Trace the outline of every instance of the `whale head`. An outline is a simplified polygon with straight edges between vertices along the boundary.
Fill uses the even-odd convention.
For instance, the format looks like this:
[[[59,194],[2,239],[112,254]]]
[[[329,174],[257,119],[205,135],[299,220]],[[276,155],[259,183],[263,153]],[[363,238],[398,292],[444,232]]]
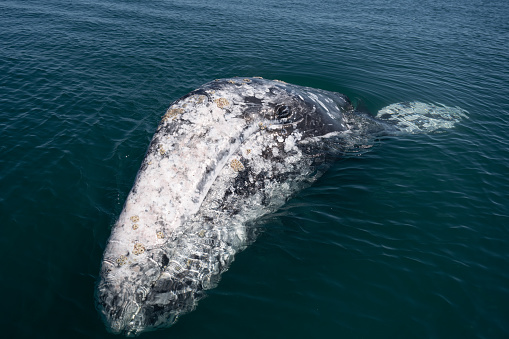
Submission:
[[[270,198],[267,185],[273,191],[285,180],[294,180],[290,175],[284,176],[291,169],[293,178],[312,170],[298,166],[311,164],[310,155],[315,147],[321,144],[318,138],[349,129],[345,116],[353,113],[352,105],[345,95],[256,78],[234,78],[213,81],[175,101],[163,117],[153,138],[122,212],[114,226],[104,255],[96,297],[98,307],[110,331],[127,335],[136,335],[144,331],[169,326],[182,314],[193,309],[205,290],[214,286],[222,273],[233,259],[233,255],[250,241],[245,225],[253,219],[277,209],[291,193],[292,189],[283,190],[279,200]],[[242,174],[253,190],[244,189],[242,199],[249,201],[251,192],[256,209],[243,206],[231,207],[238,201],[231,196]],[[256,195],[268,195],[262,199]]]
[[[418,125],[410,125],[416,114],[414,109],[410,120],[405,105],[385,112],[380,120],[355,111],[347,97],[341,94],[257,78],[233,78],[212,81],[173,102],[161,120],[121,213],[114,226],[104,254],[96,295],[97,306],[111,332],[132,336],[142,332],[170,326],[183,314],[194,309],[206,290],[214,287],[237,253],[253,240],[248,224],[280,208],[291,195],[314,180],[326,169],[328,156],[336,157],[357,144],[369,145],[369,139],[383,131],[394,131],[402,127],[413,130],[430,125],[427,119]]]

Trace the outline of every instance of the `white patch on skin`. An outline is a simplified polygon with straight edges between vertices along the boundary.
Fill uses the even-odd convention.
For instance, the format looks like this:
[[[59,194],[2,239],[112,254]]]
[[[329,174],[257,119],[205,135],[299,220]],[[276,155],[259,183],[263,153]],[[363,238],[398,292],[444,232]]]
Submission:
[[[284,148],[285,152],[289,152],[293,150],[297,151],[298,150],[296,144],[297,141],[300,140],[301,136],[300,133],[296,133],[293,135],[291,135],[287,137],[285,141]]]
[[[276,157],[279,155],[279,149],[276,147],[272,147],[272,154],[275,158]]]
[[[325,105],[323,103],[317,95],[313,93],[309,93],[308,95],[314,102],[319,104],[326,112],[329,112],[329,108]],[[322,97],[321,95],[320,97]]]

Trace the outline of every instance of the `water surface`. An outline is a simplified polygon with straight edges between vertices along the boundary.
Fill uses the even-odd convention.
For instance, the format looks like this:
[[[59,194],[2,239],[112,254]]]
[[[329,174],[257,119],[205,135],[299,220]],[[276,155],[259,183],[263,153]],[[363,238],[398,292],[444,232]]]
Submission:
[[[159,119],[172,101],[212,79],[233,76],[258,76],[345,93],[358,105],[372,112],[392,103],[413,100],[458,106],[470,112],[470,118],[446,133],[382,139],[368,154],[342,159],[311,188],[301,192],[278,213],[263,220],[261,237],[237,258],[220,283],[199,306],[170,329],[148,333],[143,337],[300,338],[318,337],[365,338],[509,338],[509,138],[509,2],[502,0],[437,1],[432,0],[258,1],[111,1],[1,0],[0,9],[0,193],[2,272],[0,279],[3,306],[0,322],[8,338],[109,338],[94,305],[94,287],[110,229],[121,210]]]

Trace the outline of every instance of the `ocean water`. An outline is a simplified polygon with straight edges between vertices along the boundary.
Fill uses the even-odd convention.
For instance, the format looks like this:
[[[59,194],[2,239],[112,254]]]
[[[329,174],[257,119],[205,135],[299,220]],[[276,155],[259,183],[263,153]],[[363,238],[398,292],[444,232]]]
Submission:
[[[94,306],[94,292],[103,253],[112,225],[119,214],[159,120],[172,101],[212,79],[233,76],[260,76],[347,94],[356,104],[374,113],[390,103],[414,100],[456,106],[469,111],[469,118],[445,133],[392,137],[380,141],[369,153],[341,159],[313,186],[294,197],[279,212],[263,220],[260,238],[238,256],[219,284],[195,310],[183,317],[171,328],[143,334],[143,338],[509,338],[509,30],[509,3],[505,0],[364,0],[282,1],[124,0],[0,0],[0,245],[2,254],[0,280],[2,338],[110,338]]]

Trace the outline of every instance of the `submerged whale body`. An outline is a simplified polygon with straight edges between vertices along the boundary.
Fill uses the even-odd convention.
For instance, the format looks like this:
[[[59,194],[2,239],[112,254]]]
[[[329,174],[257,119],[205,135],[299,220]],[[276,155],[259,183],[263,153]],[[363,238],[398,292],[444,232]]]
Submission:
[[[111,332],[129,335],[172,325],[179,316],[194,309],[206,290],[214,287],[237,253],[255,239],[248,224],[280,208],[292,194],[309,185],[321,175],[335,159],[345,154],[365,150],[376,138],[386,135],[430,132],[443,128],[449,128],[466,115],[462,109],[413,102],[388,106],[373,116],[356,111],[346,95],[257,78],[232,78],[213,81],[175,101],[163,117],[151,142],[134,184],[105,249],[96,296],[97,306]]]

